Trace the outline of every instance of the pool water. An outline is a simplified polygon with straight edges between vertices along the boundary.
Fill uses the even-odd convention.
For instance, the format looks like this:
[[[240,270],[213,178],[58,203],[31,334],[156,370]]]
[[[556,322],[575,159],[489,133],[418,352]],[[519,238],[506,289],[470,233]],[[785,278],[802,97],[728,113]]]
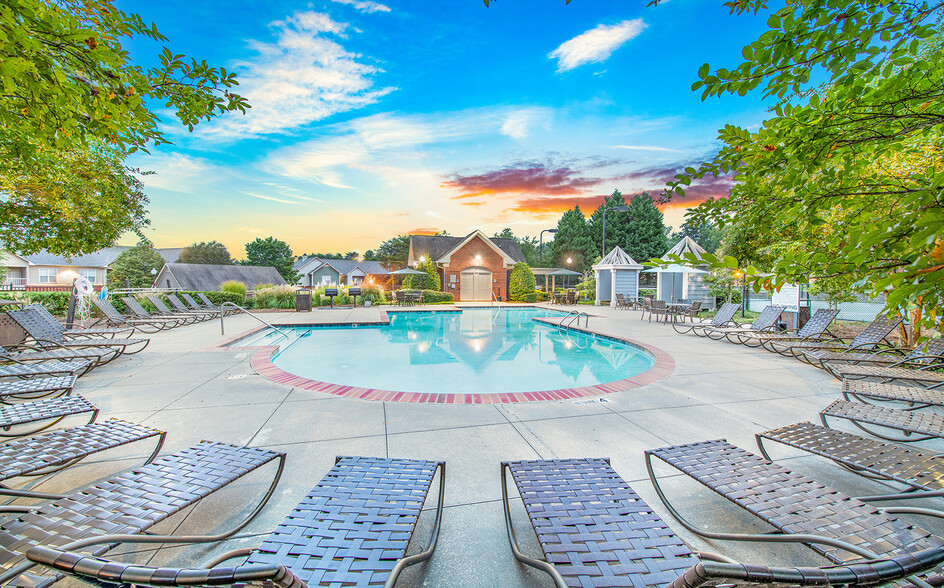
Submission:
[[[284,371],[317,381],[374,389],[423,393],[476,394],[541,391],[589,386],[628,378],[650,369],[655,363],[653,355],[639,347],[572,331],[559,332],[557,328],[530,320],[535,317],[562,317],[564,313],[540,308],[481,308],[441,312],[389,312],[390,325],[325,327],[317,326],[279,327],[288,337],[268,329],[257,335],[238,341],[234,345],[279,345],[279,350],[273,357],[273,363]]]

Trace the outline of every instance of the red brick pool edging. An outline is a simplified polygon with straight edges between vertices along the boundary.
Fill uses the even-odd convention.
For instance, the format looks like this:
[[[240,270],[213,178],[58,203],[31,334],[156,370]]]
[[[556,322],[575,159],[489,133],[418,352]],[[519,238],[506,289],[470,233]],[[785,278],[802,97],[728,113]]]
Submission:
[[[652,368],[634,376],[612,382],[589,386],[542,391],[476,394],[418,393],[356,387],[313,380],[289,373],[274,365],[271,356],[278,350],[277,346],[244,347],[248,351],[254,351],[250,364],[254,371],[272,381],[286,385],[345,397],[376,401],[452,404],[489,404],[563,400],[599,396],[610,393],[628,390],[652,383],[670,374],[675,368],[674,358],[662,349],[640,342],[571,326],[567,329],[616,340],[646,350],[654,356],[655,362]],[[236,340],[245,337],[247,332],[229,339]],[[228,340],[218,345],[217,349],[232,341]]]

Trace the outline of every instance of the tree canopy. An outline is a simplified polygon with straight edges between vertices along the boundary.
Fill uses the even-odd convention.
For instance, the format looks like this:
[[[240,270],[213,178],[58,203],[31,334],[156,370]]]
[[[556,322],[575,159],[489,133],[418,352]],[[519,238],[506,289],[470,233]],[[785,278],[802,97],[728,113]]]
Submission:
[[[298,277],[294,269],[294,258],[291,248],[285,242],[271,236],[264,239],[258,238],[245,245],[247,257],[245,265],[274,267],[289,284],[297,283]]]
[[[180,254],[178,259],[178,263],[197,264],[224,265],[230,265],[234,263],[226,246],[214,240],[215,241],[195,243],[183,249]]]
[[[109,285],[113,288],[123,288],[126,278],[129,282],[129,286],[133,288],[148,288],[152,286],[155,276],[151,274],[151,270],[159,271],[163,266],[166,260],[146,241],[141,241],[134,247],[128,249],[119,254],[111,265],[108,274]]]
[[[389,269],[395,267],[404,267],[407,261],[410,242],[410,235],[399,235],[385,241],[375,250],[368,250],[364,256],[365,260],[371,260],[380,262]]]
[[[703,91],[703,98],[758,89],[778,101],[770,117],[756,132],[730,125],[719,131],[723,146],[711,162],[686,170],[669,189],[677,194],[701,176],[735,172],[736,183],[729,198],[708,201],[694,210],[692,220],[722,226],[734,222],[768,250],[770,276],[756,277],[756,286],[824,280],[842,280],[852,289],[873,296],[886,295],[889,310],[910,310],[912,324],[941,327],[944,302],[944,155],[944,46],[939,25],[932,20],[940,15],[943,3],[835,0],[798,0],[770,13],[767,31],[743,50],[744,61],[736,68],[713,70],[705,63],[692,89]],[[768,10],[762,0],[738,0],[728,3],[733,13]]]
[[[554,265],[582,272],[589,270],[595,258],[599,256],[599,243],[594,244],[590,227],[585,216],[577,205],[572,209],[564,212],[557,226],[558,231],[553,242],[553,257]],[[566,261],[570,259],[570,264]]]
[[[619,244],[632,258],[640,262],[660,257],[666,253],[670,246],[667,235],[667,229],[664,223],[662,212],[658,210],[652,198],[648,192],[643,192],[633,196],[629,203],[629,211],[623,214],[628,217],[625,241]]]

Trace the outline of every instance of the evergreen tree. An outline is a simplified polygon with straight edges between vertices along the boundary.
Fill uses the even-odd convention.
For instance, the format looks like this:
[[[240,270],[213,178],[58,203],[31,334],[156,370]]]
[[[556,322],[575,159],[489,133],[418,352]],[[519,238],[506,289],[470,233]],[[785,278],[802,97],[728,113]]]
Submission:
[[[681,225],[680,230],[673,233],[670,240],[673,243],[677,242],[687,235],[694,240],[708,252],[714,254],[718,250],[725,238],[727,231],[727,227],[723,228],[718,228],[707,222],[699,222],[692,219],[688,219]]]
[[[631,212],[609,212],[606,216],[606,242],[601,252],[600,248],[603,244],[603,221],[604,209],[617,207],[628,206],[620,191],[616,188],[611,196],[607,197],[593,213],[589,219],[590,232],[594,243],[597,248],[597,255],[604,256],[616,246],[619,246],[625,250],[629,240],[629,235],[632,229]]]
[[[121,252],[110,266],[108,273],[108,283],[111,288],[124,288],[126,277],[131,288],[148,288],[152,286],[155,276],[151,275],[151,270],[159,271],[163,266],[166,260],[146,241],[141,241],[136,246]]]
[[[510,301],[529,302],[535,302],[537,298],[535,293],[536,289],[536,279],[530,267],[524,262],[517,262],[511,273],[508,293]]]
[[[554,265],[582,272],[588,271],[598,253],[592,241],[592,234],[586,219],[578,205],[564,213],[558,223],[558,228],[553,245],[553,253]],[[567,263],[567,259],[571,259],[571,263]]]
[[[430,259],[426,259],[416,267],[417,270],[425,272],[425,275],[410,275],[407,279],[404,284],[407,288],[440,291],[441,289],[441,282],[438,270],[434,262]]]
[[[667,232],[663,219],[663,214],[658,209],[647,191],[633,196],[629,204],[630,210],[622,214],[629,217],[629,226],[625,239],[625,246],[620,245],[632,258],[639,262],[643,262],[653,258],[659,258],[667,252],[670,246],[667,236]],[[608,226],[606,234],[610,235]],[[607,220],[608,224],[610,219],[608,214]]]

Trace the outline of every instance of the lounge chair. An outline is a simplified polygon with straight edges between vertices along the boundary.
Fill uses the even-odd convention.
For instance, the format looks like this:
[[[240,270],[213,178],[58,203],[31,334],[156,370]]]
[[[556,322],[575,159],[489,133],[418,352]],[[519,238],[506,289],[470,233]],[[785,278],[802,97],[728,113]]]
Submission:
[[[221,311],[224,315],[229,315],[237,310],[234,308],[223,308],[215,306],[213,307],[207,306],[198,302],[188,293],[180,293],[180,297],[185,303],[189,309],[196,311],[201,311],[206,312],[208,311],[216,313],[218,316]]]
[[[756,541],[805,544],[835,564],[846,565],[861,559],[887,558],[902,561],[944,551],[944,540],[916,526],[888,515],[900,512],[914,512],[914,509],[898,507],[879,509],[730,444],[722,439],[646,451],[646,464],[655,490],[672,515],[689,530],[708,539]],[[709,532],[698,528],[686,520],[668,500],[659,483],[653,467],[652,458],[657,458],[704,485],[775,528],[775,533],[737,534]],[[925,568],[920,576],[934,584],[941,582],[939,560]],[[886,580],[875,578],[875,584],[886,584]]]
[[[106,335],[114,336],[133,332],[133,327],[127,326],[119,328],[76,328],[68,329],[53,316],[45,307],[40,304],[32,304],[25,307],[25,310],[29,310],[38,314],[46,323],[60,331],[64,336],[71,337],[100,337]]]
[[[5,381],[0,381],[0,403],[7,404],[12,400],[31,400],[51,396],[70,395],[77,378],[74,374],[67,376],[38,377]]]
[[[86,338],[72,339],[66,337],[57,329],[46,321],[41,315],[29,309],[8,311],[8,316],[28,333],[38,346],[45,348],[94,348],[115,350],[115,355],[112,359],[123,354],[131,355],[141,352],[149,343],[149,339]],[[127,350],[134,347],[133,351]]]
[[[89,365],[86,372],[111,360],[115,355],[115,350],[111,349],[89,348],[64,348],[42,347],[24,344],[10,345],[0,347],[0,362],[16,362],[21,364],[29,362],[51,362],[60,361],[64,362],[87,361]]]
[[[176,312],[171,310],[162,302],[158,296],[151,295],[146,297],[155,308],[158,314],[161,316],[177,318],[186,318],[192,323],[208,320],[212,316],[207,313],[187,312]]]
[[[197,292],[197,296],[201,299],[205,307],[210,310],[218,311],[223,310],[225,314],[232,314],[240,311],[236,308],[224,308],[220,305],[215,304],[202,292]],[[187,294],[183,294],[184,298],[188,296]]]
[[[214,318],[219,316],[219,312],[214,310],[205,310],[207,309],[195,310],[190,308],[185,304],[174,294],[165,294],[166,297],[173,307],[173,310],[179,313],[190,313],[203,315],[208,318]]]
[[[792,356],[806,363],[818,366],[819,362],[814,352],[826,350],[831,351],[855,352],[876,350],[884,341],[887,347],[892,347],[886,339],[904,319],[900,316],[890,320],[883,314],[879,314],[865,329],[849,342],[837,337],[833,339],[822,339],[813,341],[775,342],[772,345],[780,355]]]
[[[33,435],[54,425],[68,416],[89,413],[90,417],[87,423],[95,422],[99,412],[98,408],[80,395],[72,395],[10,405],[0,406],[0,437],[7,438],[28,436]],[[28,430],[19,428],[24,425],[32,425]]]
[[[242,523],[232,530],[212,537],[188,537],[190,543],[223,539],[237,532],[257,514],[273,493],[284,466],[284,454],[266,450],[205,441],[188,449],[157,459],[149,464],[45,504],[20,508],[28,514],[12,514],[0,520],[4,532],[0,537],[3,570],[0,580],[4,586],[28,586],[46,588],[63,576],[60,572],[47,569],[33,570],[37,565],[26,558],[26,552],[39,545],[51,548],[66,546],[76,550],[82,549],[93,556],[102,554],[114,547],[116,535],[126,539],[140,536],[142,542],[165,543],[159,536],[145,533],[153,526],[261,467],[278,460],[278,470],[261,502]]]
[[[130,296],[122,297],[122,301],[129,310],[137,317],[142,320],[157,321],[165,321],[173,326],[171,328],[197,322],[200,318],[190,315],[186,316],[172,315],[165,316],[163,315],[153,315],[148,312],[136,298]]]
[[[944,389],[928,389],[915,386],[906,386],[866,381],[844,379],[842,394],[846,400],[853,400],[863,402],[877,401],[905,402],[909,408],[944,407]]]
[[[73,375],[80,376],[93,367],[93,362],[88,360],[55,361],[40,363],[27,363],[0,352],[0,378],[31,378],[39,376]]]
[[[874,353],[837,352],[825,350],[807,353],[808,356],[815,356],[819,361],[821,366],[832,374],[838,379],[842,379],[841,370],[844,366],[865,364],[870,366],[887,367],[919,367],[938,362],[944,362],[944,337],[927,340],[924,344],[909,350],[896,348],[884,349]]]
[[[5,485],[8,480],[22,476],[45,475],[59,471],[90,455],[135,442],[157,437],[156,447],[143,464],[151,463],[163,445],[166,433],[149,427],[117,419],[111,419],[72,428],[52,430],[32,437],[10,440],[0,445],[0,480]],[[41,498],[49,495],[20,490],[9,490],[0,484],[0,495]]]
[[[844,400],[836,400],[820,412],[820,418],[824,426],[828,426],[828,417],[847,420],[860,429],[882,439],[898,442],[917,442],[944,437],[944,417],[935,413],[903,410],[882,406]],[[902,435],[898,437],[893,437],[870,428],[864,425],[875,425],[888,429],[900,431]]]
[[[197,570],[176,570],[169,568],[154,568],[110,561],[80,553],[69,553],[65,540],[34,547],[27,552],[28,559],[61,573],[73,575],[95,584],[103,581],[155,586],[240,585],[250,583],[287,588],[304,588],[308,586],[393,586],[404,567],[429,559],[435,547],[443,508],[444,463],[401,459],[354,457],[339,457],[334,467],[309,494],[258,548],[231,552],[215,559],[213,564]],[[430,544],[424,552],[406,557],[406,551],[437,468],[440,469],[439,501]],[[235,567],[221,567],[220,562],[249,555],[245,563]],[[141,537],[130,542],[163,543],[161,538]],[[129,541],[128,536],[111,539],[106,536],[99,541]]]
[[[908,487],[905,492],[858,498],[867,501],[897,500],[913,498],[920,499],[944,495],[944,479],[941,475],[941,455],[904,447],[807,422],[803,422],[771,430],[755,435],[758,447],[762,455],[771,460],[763,441],[772,441],[829,459],[849,470],[873,478],[878,478],[903,484]]]
[[[901,367],[897,365],[887,366],[847,365],[832,366],[831,372],[844,380],[856,380],[870,378],[886,383],[895,382],[905,382],[917,384],[929,389],[944,386],[944,371],[937,371],[944,368],[941,364],[934,364],[924,365],[918,368]]]
[[[749,336],[754,333],[762,333],[774,331],[777,327],[777,323],[786,306],[768,305],[748,327],[741,326],[731,327],[704,328],[704,334],[709,338],[715,340],[726,338],[733,343],[742,343],[744,335]]]
[[[704,319],[700,322],[687,324],[683,323],[673,323],[672,326],[678,333],[693,333],[699,336],[704,336],[706,328],[719,328],[737,325],[733,320],[734,315],[740,308],[740,304],[731,302],[733,303],[725,303],[711,319]]]
[[[782,583],[787,586],[879,584],[930,570],[944,560],[944,550],[932,545],[922,553],[892,559],[818,568],[772,568],[759,565],[743,565],[722,556],[701,553],[698,558],[610,466],[604,458],[507,462],[501,465],[502,494],[507,533],[513,553],[519,561],[549,573],[558,588],[612,586],[691,588],[698,586],[722,584],[728,586],[771,585]],[[511,473],[544,554],[543,560],[524,555],[518,548],[510,516],[506,471]],[[896,568],[898,563],[909,565],[908,569]]]
[[[161,317],[151,317],[147,318],[126,316],[121,314],[112,304],[108,299],[97,299],[93,298],[92,302],[103,316],[98,320],[108,325],[124,326],[138,330],[145,333],[152,333],[178,326],[183,322]]]
[[[825,309],[818,309],[801,329],[789,331],[784,333],[771,333],[743,334],[741,343],[749,347],[757,347],[762,346],[769,351],[778,352],[774,346],[778,343],[787,344],[793,342],[800,342],[821,340],[826,337],[833,339],[837,338],[827,329],[839,313],[839,310]]]

